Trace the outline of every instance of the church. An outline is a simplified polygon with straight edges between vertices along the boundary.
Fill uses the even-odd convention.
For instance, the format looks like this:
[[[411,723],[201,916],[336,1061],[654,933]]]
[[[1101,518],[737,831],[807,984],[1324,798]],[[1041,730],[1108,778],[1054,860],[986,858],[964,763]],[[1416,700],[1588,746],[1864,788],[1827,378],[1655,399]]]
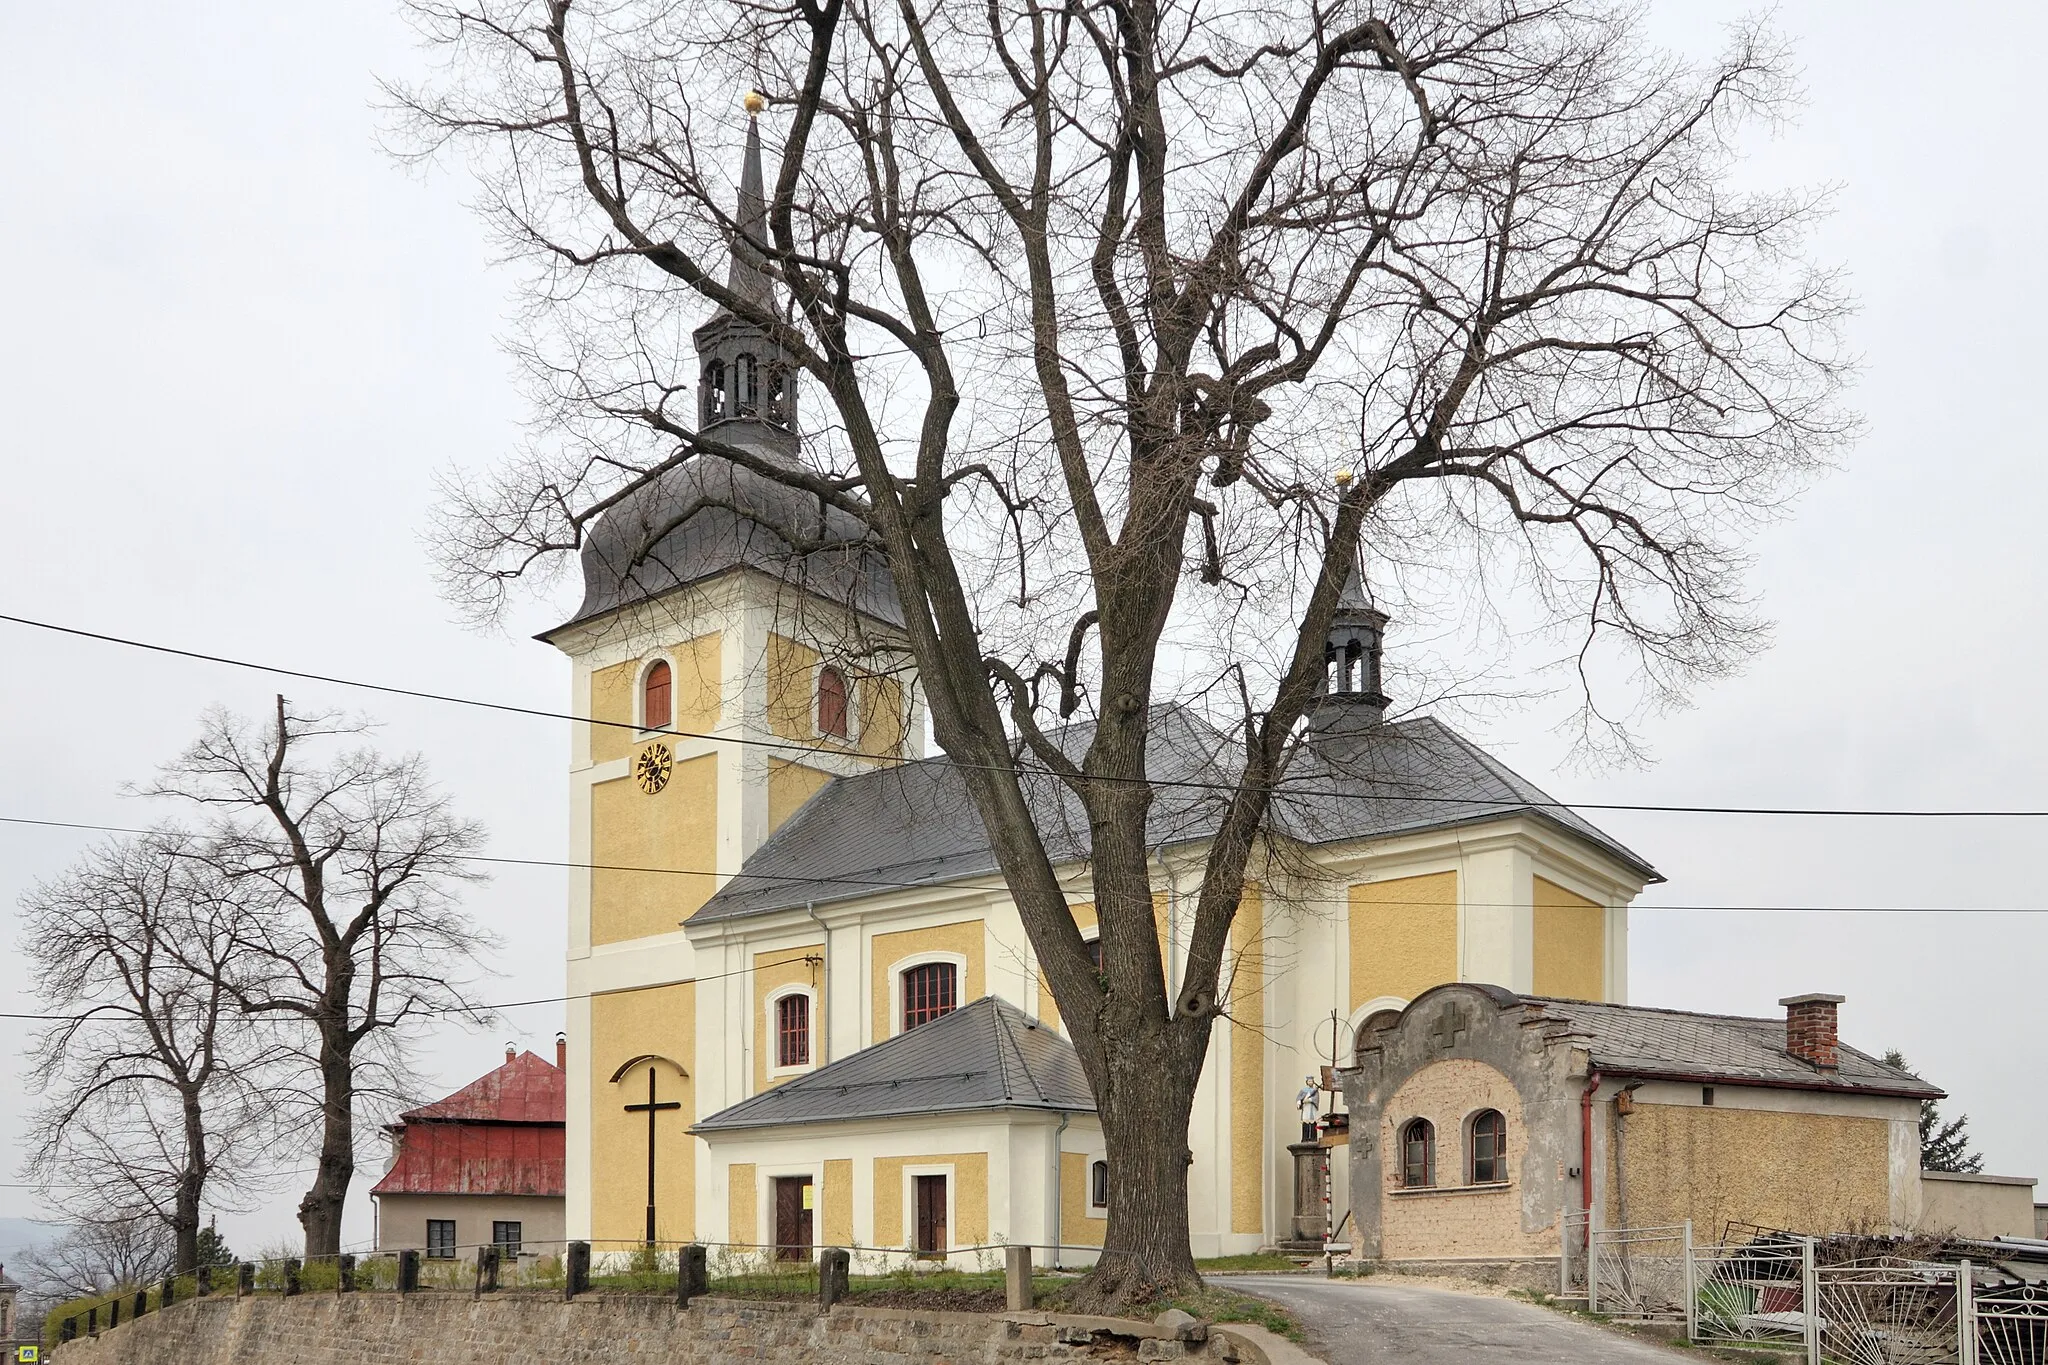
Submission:
[[[701,429],[747,461],[702,452],[604,514],[581,552],[583,599],[572,619],[541,636],[573,661],[571,800],[566,1147],[566,1235],[616,1249],[644,1241],[856,1246],[944,1256],[1002,1242],[1066,1248],[1057,1258],[1084,1262],[1106,1227],[1104,1151],[1088,1088],[957,769],[925,748],[921,695],[885,558],[860,522],[745,466],[805,460],[797,373],[760,329],[721,309],[696,331]],[[1233,937],[1228,1020],[1219,1020],[1191,1123],[1190,1217],[1198,1256],[1248,1252],[1316,1231],[1296,1228],[1298,1147],[1347,1141],[1340,1114],[1303,1131],[1304,1088],[1330,1109],[1360,1044],[1431,988],[1468,982],[1523,996],[1626,1002],[1629,904],[1658,874],[1651,865],[1434,718],[1388,719],[1379,668],[1386,624],[1353,576],[1333,631],[1331,675],[1272,825],[1290,856],[1255,867]],[[1178,970],[1214,810],[1199,783],[1230,779],[1232,742],[1191,711],[1167,707],[1154,719],[1151,767],[1162,786],[1153,877],[1169,974]],[[1085,828],[1050,788],[1034,798],[1061,858],[1083,936],[1091,929]],[[764,216],[759,131],[748,129],[737,221],[757,232]],[[773,304],[773,285],[741,242],[728,265],[734,292]],[[1350,1165],[1336,1161],[1332,1205],[1342,1217]]]

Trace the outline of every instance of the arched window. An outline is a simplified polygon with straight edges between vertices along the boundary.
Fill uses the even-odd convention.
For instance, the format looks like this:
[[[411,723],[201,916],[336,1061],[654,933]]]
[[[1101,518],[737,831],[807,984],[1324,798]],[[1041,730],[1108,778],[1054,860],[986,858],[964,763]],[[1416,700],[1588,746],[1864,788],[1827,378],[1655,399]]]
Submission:
[[[1505,1119],[1499,1111],[1488,1109],[1474,1115],[1469,1126],[1469,1159],[1468,1184],[1504,1183],[1508,1178]]]
[[[904,971],[901,976],[903,1029],[907,1031],[952,1012],[958,1007],[957,966],[949,961],[918,964]]]
[[[667,661],[657,660],[646,670],[642,685],[642,727],[646,729],[662,729],[670,726],[672,719],[672,671]]]
[[[725,395],[725,366],[721,360],[712,360],[705,366],[703,384],[704,421],[709,422],[717,421],[726,414]]]
[[[1417,1118],[1409,1122],[1402,1131],[1401,1144],[1402,1168],[1402,1186],[1408,1188],[1423,1188],[1435,1185],[1434,1154],[1434,1126],[1424,1119]]]
[[[759,378],[757,362],[751,354],[742,354],[734,360],[734,386],[735,408],[738,415],[749,416],[756,414],[759,402]]]
[[[779,1068],[808,1066],[810,1062],[810,999],[807,994],[795,993],[777,999],[775,1006],[775,1065]]]
[[[1096,1160],[1090,1166],[1090,1204],[1092,1208],[1107,1209],[1109,1202],[1109,1170],[1106,1160]]]
[[[1098,931],[1097,936],[1084,941],[1084,949],[1087,954],[1091,964],[1098,975],[1101,973],[1103,960],[1101,939]]]
[[[849,737],[849,691],[846,678],[837,668],[827,666],[820,670],[818,679],[817,724],[819,733],[841,739]]]

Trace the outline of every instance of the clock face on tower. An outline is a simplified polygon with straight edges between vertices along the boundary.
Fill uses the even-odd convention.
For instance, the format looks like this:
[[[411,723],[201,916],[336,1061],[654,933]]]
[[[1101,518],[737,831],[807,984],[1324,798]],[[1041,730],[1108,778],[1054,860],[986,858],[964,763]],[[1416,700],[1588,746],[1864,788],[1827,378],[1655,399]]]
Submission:
[[[659,741],[648,744],[639,754],[634,767],[634,776],[642,790],[649,795],[658,794],[668,783],[672,770],[672,756],[668,747]]]

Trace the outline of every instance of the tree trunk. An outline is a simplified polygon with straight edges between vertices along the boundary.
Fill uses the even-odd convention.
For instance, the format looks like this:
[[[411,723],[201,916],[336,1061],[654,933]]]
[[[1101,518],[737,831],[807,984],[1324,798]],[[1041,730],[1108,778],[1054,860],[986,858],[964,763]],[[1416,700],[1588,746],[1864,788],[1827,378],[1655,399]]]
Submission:
[[[185,1142],[184,1162],[178,1176],[172,1227],[175,1246],[175,1271],[180,1274],[193,1274],[198,1267],[202,1196],[208,1169],[205,1124],[197,1088],[184,1094],[182,1119]]]
[[[319,1162],[313,1183],[300,1203],[299,1218],[306,1237],[305,1255],[309,1258],[337,1256],[340,1252],[344,1206],[353,1174],[353,1070],[351,1057],[336,1044],[322,1040],[323,1129]]]
[[[1106,1310],[1153,1300],[1200,1284],[1191,1249],[1187,1194],[1191,1154],[1186,1135],[1198,1071],[1162,1056],[1171,1049],[1163,1034],[1152,1048],[1111,1050],[1108,1058],[1112,1083],[1099,1111],[1109,1167],[1110,1197],[1105,1243],[1098,1264],[1064,1301],[1074,1311]]]

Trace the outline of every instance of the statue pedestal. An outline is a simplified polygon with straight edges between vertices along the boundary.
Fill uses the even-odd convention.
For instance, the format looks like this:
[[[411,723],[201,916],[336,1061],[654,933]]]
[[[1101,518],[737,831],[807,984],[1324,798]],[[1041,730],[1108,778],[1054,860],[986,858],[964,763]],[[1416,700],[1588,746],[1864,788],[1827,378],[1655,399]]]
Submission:
[[[1327,1206],[1329,1149],[1317,1143],[1296,1143],[1287,1147],[1294,1160],[1294,1205],[1289,1236],[1281,1239],[1277,1246],[1284,1252],[1320,1254],[1324,1246],[1330,1211]]]

